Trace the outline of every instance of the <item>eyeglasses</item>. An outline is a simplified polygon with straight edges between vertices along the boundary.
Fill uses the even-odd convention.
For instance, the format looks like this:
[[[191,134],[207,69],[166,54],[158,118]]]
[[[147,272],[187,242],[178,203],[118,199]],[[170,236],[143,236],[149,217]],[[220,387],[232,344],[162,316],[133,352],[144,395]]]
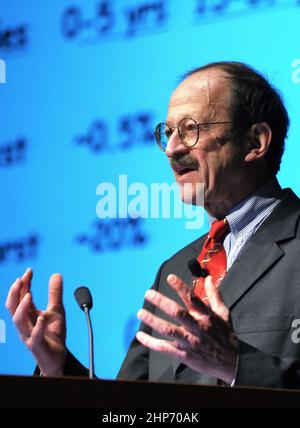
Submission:
[[[179,122],[177,127],[172,127],[166,123],[161,123],[156,126],[154,134],[156,141],[161,149],[165,151],[167,147],[170,138],[175,129],[177,129],[179,137],[182,143],[186,146],[190,148],[194,147],[197,143],[199,139],[200,135],[200,126],[222,124],[230,124],[234,122],[230,121],[226,121],[205,123],[197,123],[194,119],[190,118],[184,118]]]

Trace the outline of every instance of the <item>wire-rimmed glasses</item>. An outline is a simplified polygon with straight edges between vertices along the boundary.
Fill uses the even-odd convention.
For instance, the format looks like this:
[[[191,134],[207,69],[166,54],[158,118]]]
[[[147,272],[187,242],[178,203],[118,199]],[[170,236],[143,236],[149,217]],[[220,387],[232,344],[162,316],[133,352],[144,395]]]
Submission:
[[[169,140],[175,129],[177,129],[179,137],[182,143],[186,146],[190,148],[194,147],[197,143],[199,139],[201,130],[200,129],[201,126],[221,124],[230,124],[234,122],[230,121],[226,121],[203,123],[197,123],[195,119],[189,118],[184,118],[179,122],[177,127],[172,127],[166,123],[160,123],[156,126],[154,134],[156,141],[161,149],[164,151],[166,150]]]

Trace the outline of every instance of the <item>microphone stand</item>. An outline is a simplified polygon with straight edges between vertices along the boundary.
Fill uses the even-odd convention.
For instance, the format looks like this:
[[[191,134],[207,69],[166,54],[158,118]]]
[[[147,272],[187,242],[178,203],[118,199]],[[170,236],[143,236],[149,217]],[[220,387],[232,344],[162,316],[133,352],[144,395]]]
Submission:
[[[90,311],[87,305],[84,305],[83,309],[86,316],[87,324],[88,328],[89,342],[89,378],[92,379],[94,378],[94,345],[93,332],[92,325],[90,317]]]

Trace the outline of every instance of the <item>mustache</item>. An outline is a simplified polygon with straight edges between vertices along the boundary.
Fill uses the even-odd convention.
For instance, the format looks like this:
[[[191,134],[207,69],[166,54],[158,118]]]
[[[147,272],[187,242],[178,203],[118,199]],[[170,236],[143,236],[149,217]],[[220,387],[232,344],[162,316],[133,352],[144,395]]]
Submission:
[[[188,156],[190,155],[187,154],[180,154],[176,155],[170,159],[170,163],[172,168],[176,169],[176,167],[191,169],[198,169],[199,164],[198,164],[197,160],[194,159]]]

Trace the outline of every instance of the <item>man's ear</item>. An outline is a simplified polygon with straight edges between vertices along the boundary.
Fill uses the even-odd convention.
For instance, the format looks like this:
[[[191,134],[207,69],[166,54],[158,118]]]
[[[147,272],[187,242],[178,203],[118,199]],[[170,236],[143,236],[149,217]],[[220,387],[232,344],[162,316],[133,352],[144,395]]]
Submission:
[[[247,153],[245,157],[245,162],[252,162],[263,158],[266,154],[270,146],[272,139],[272,132],[269,125],[264,122],[252,125],[248,142]]]

